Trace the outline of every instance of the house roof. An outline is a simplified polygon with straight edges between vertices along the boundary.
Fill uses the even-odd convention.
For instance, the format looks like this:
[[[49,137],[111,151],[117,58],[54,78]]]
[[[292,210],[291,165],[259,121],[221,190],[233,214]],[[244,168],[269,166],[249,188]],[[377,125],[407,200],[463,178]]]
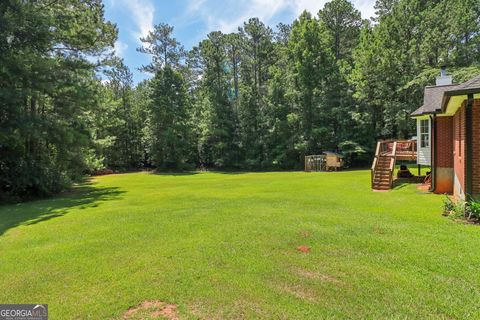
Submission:
[[[450,90],[446,91],[442,100],[442,111],[445,112],[450,102],[450,99],[454,97],[461,98],[462,96],[466,99],[468,94],[473,94],[480,93],[480,75],[476,77],[463,83],[458,85]]]
[[[455,89],[459,86],[452,84],[453,85],[433,86],[429,86],[425,87],[424,96],[424,100],[423,105],[412,113],[411,116],[419,116],[427,114],[433,114],[442,111],[442,103],[445,92],[450,91]]]
[[[453,96],[469,94],[478,93],[480,92],[480,75],[470,80],[456,86],[456,87],[449,90],[445,92],[446,97],[447,96]]]

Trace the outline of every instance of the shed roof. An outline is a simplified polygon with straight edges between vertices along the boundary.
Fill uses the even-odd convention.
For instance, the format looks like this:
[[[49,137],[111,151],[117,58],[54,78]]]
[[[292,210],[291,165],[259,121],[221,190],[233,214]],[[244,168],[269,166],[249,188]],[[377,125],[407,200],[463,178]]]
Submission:
[[[451,84],[453,85],[433,86],[429,86],[425,87],[424,94],[424,100],[423,105],[412,113],[411,116],[419,116],[427,114],[431,114],[439,112],[442,110],[442,103],[443,97],[445,92],[450,91],[456,89],[459,85]]]
[[[341,158],[345,157],[343,155],[336,152],[329,151],[325,151],[324,153],[323,151],[323,154],[328,155],[334,155]]]

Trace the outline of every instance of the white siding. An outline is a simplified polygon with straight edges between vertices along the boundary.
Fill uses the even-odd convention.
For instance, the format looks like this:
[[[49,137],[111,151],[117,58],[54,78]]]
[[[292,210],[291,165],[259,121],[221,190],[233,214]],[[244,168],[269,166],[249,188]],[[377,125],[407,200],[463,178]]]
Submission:
[[[421,117],[417,118],[417,164],[430,166],[431,164],[431,123],[429,118],[427,117]],[[421,120],[428,120],[429,128],[428,147],[422,147],[421,144],[421,135],[420,124]]]

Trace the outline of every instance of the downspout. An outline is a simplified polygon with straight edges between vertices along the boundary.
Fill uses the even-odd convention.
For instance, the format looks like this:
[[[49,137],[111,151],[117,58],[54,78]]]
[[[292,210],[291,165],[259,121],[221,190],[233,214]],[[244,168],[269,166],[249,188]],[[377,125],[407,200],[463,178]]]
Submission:
[[[435,191],[436,179],[436,158],[435,153],[437,144],[436,141],[436,126],[437,128],[436,120],[436,116],[435,114],[432,116],[430,116],[431,128],[431,138],[432,142],[431,153],[431,164],[432,162],[431,171],[431,185],[429,191],[429,192],[433,192]]]
[[[466,185],[465,200],[470,200],[472,197],[472,170],[473,148],[473,128],[472,109],[474,98],[473,94],[468,94],[467,98],[466,111],[466,143],[465,141],[466,147]]]

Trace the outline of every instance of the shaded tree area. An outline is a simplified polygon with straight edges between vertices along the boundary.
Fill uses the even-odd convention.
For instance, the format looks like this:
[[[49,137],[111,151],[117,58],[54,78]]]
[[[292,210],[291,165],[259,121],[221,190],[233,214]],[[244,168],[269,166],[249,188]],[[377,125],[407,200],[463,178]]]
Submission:
[[[353,165],[368,162],[377,138],[407,138],[415,134],[409,114],[421,105],[424,85],[432,84],[440,66],[445,64],[457,83],[480,73],[480,5],[477,0],[377,0],[375,17],[363,20],[360,13],[348,0],[331,0],[317,13],[303,12],[295,21],[272,28],[256,18],[249,19],[233,33],[211,32],[196,46],[187,51],[174,36],[174,27],[160,23],[144,38],[138,51],[149,56],[152,62],[139,69],[151,75],[151,79],[134,85],[131,72],[121,59],[114,55],[113,45],[117,38],[117,27],[104,19],[103,5],[100,0],[19,1],[7,0],[0,3],[0,97],[0,198],[42,196],[61,191],[85,175],[107,169],[130,170],[151,167],[161,170],[181,170],[198,168],[260,170],[281,170],[301,168],[304,155],[336,150],[349,154]]]
[[[89,119],[99,106],[102,86],[95,76],[95,71],[106,58],[106,50],[112,46],[117,36],[117,28],[103,19],[103,6],[100,0],[19,1],[7,0],[0,2],[0,110],[0,197],[9,194],[24,196],[44,195],[59,191],[81,177],[95,160],[95,150],[89,126]]]

